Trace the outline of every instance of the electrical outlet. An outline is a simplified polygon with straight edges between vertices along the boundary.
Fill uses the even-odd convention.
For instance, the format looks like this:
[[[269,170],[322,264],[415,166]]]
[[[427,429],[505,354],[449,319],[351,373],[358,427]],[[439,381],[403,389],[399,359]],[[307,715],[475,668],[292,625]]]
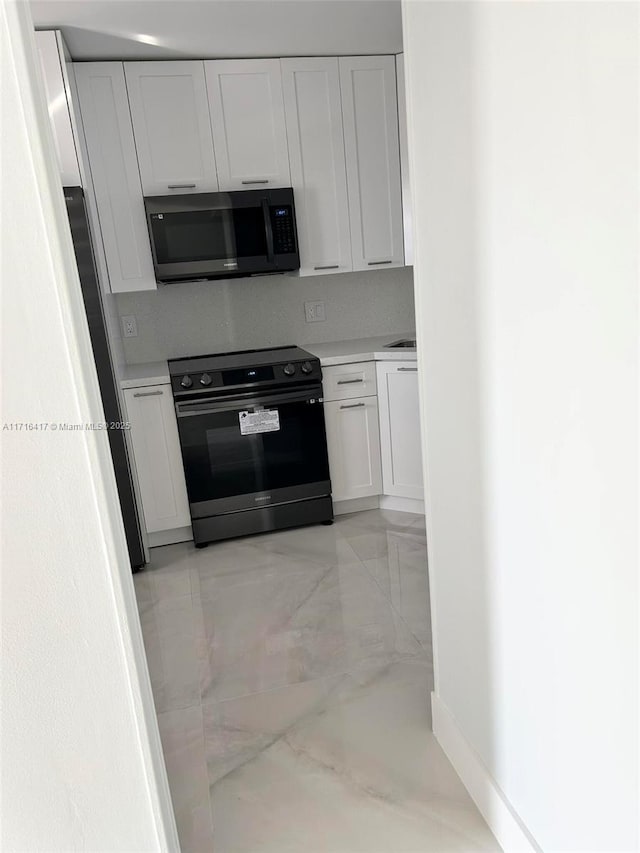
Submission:
[[[127,315],[121,317],[121,321],[123,330],[123,334],[125,338],[137,337],[138,333],[137,324],[136,319],[134,315]]]
[[[304,302],[305,312],[305,319],[307,323],[326,321],[325,304],[321,301],[316,302]]]

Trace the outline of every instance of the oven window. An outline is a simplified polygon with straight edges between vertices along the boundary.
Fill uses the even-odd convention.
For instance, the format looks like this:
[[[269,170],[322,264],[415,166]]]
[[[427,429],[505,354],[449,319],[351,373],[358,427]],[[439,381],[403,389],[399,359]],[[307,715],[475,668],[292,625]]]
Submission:
[[[329,476],[323,411],[321,404],[303,401],[274,406],[279,412],[280,427],[279,431],[249,435],[241,435],[239,423],[240,410],[179,418],[179,427],[189,498],[191,503],[267,491],[328,480]],[[245,406],[250,411],[254,411],[253,407]]]
[[[265,256],[267,252],[265,225],[262,209],[258,207],[232,209],[191,211],[173,213],[153,214],[150,219],[157,264],[181,263],[195,261],[234,259],[245,257]]]

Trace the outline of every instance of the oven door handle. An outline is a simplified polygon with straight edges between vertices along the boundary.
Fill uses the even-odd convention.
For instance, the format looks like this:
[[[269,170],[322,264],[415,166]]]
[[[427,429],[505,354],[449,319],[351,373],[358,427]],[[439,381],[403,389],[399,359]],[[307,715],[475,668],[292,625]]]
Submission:
[[[272,405],[294,402],[304,402],[312,399],[321,404],[323,402],[321,385],[302,391],[270,395],[257,395],[251,394],[226,398],[219,400],[180,402],[176,403],[176,413],[178,418],[199,415],[203,415],[229,411],[238,411],[259,406],[268,408]]]

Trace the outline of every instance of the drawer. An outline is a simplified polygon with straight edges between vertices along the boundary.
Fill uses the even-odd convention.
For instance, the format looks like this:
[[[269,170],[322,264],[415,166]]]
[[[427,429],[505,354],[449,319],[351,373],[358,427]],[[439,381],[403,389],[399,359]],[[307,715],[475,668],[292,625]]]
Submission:
[[[376,395],[377,391],[375,362],[361,362],[349,364],[322,367],[324,400],[328,402]]]

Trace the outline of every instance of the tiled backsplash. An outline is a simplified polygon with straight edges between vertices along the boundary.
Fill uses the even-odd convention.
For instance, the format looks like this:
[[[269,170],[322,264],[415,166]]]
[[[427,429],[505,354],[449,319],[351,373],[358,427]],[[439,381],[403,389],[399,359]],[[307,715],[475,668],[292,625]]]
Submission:
[[[215,282],[198,282],[159,286],[157,291],[123,294],[116,296],[119,315],[136,315],[138,337],[123,339],[126,361],[132,364],[187,355],[294,343],[300,345],[329,341],[354,339],[415,329],[412,268],[395,268],[387,270],[300,278],[283,276],[264,277]],[[326,321],[305,323],[304,301],[321,301],[325,303]]]

